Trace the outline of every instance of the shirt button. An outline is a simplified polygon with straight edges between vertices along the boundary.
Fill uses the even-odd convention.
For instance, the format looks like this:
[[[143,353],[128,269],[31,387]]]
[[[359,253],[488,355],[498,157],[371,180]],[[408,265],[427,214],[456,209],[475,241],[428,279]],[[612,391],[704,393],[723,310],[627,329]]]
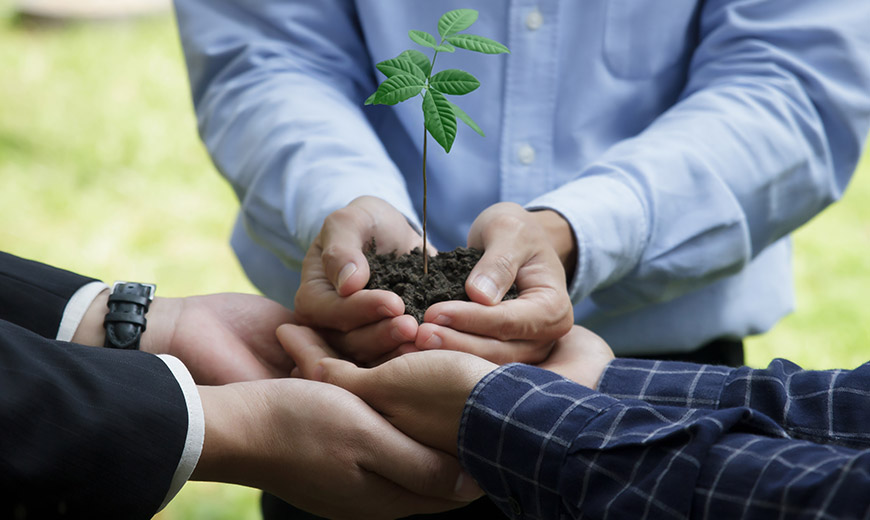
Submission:
[[[529,30],[534,31],[538,29],[542,26],[543,22],[543,18],[539,10],[536,8],[527,15],[525,21],[526,26]]]
[[[520,146],[517,152],[517,158],[520,163],[524,165],[528,165],[534,162],[535,158],[535,151],[533,147],[528,144],[524,144]]]

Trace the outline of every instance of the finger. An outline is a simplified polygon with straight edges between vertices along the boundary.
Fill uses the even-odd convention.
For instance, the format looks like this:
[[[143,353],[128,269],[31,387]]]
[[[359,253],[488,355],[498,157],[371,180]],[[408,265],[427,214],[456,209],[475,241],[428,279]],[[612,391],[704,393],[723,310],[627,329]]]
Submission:
[[[558,291],[546,288],[539,288],[522,293],[518,299],[504,301],[492,306],[482,305],[472,302],[452,301],[435,303],[424,313],[424,322],[449,327],[457,331],[488,337],[501,341],[516,340],[529,340],[548,341],[557,339],[570,331],[573,321],[573,310],[567,297]],[[421,345],[418,332],[417,346]]]
[[[346,296],[364,288],[369,278],[369,265],[362,250],[373,235],[372,223],[368,213],[353,207],[347,207],[331,213],[325,220],[319,236],[320,258],[326,276],[340,296]]]
[[[297,320],[302,324],[317,328],[330,328],[346,332],[384,319],[399,316],[404,313],[404,303],[398,295],[392,292],[383,290],[362,290],[342,298],[332,289],[324,291],[310,284],[301,286],[296,296]]]
[[[404,518],[411,515],[436,513],[464,506],[468,502],[463,500],[453,500],[437,497],[424,496],[410,491],[399,484],[362,466],[358,466],[354,469],[355,477],[353,481],[351,495],[344,494],[340,491],[333,495],[319,496],[309,496],[307,501],[297,504],[305,510],[327,518],[355,520],[359,518],[384,519]]]
[[[331,358],[323,357],[318,361],[320,381],[340,387],[356,395],[377,411],[381,413],[385,412],[383,404],[384,398],[389,392],[378,383],[376,374],[370,369],[363,369],[349,362]]]
[[[328,344],[356,362],[367,363],[379,358],[403,344],[414,342],[418,325],[416,319],[408,315],[402,315],[394,318],[384,319],[372,324],[355,329],[346,333],[329,331],[321,331]]]
[[[316,379],[316,370],[321,359],[333,357],[337,357],[335,353],[317,333],[310,328],[288,324],[285,324],[278,328],[276,333],[279,341],[286,352],[296,362],[298,374],[307,379]]]
[[[420,444],[392,427],[390,434],[380,434],[387,438],[387,442],[379,442],[366,454],[361,466],[369,471],[380,476],[414,494],[405,497],[415,502],[424,497],[434,497],[441,500],[429,503],[438,507],[445,500],[453,502],[466,503],[482,496],[483,492],[470,475],[463,471],[456,458]],[[404,504],[394,504],[403,509]]]
[[[472,224],[468,237],[468,246],[483,250],[484,253],[466,280],[466,291],[473,302],[490,305],[498,303],[517,278],[519,270],[545,246],[537,227],[530,227],[528,213],[519,205],[512,203],[498,203],[484,210]]]
[[[506,241],[497,241],[485,245],[483,254],[475,265],[465,282],[465,290],[471,301],[487,305],[494,305],[502,300],[516,279],[518,270],[528,258],[527,251],[515,249],[516,244],[510,244]]]
[[[424,323],[418,330],[416,346],[422,350],[444,349],[469,353],[498,364],[517,362],[535,364],[545,360],[553,345],[553,340],[521,340],[503,341],[488,337],[460,332],[451,328]]]

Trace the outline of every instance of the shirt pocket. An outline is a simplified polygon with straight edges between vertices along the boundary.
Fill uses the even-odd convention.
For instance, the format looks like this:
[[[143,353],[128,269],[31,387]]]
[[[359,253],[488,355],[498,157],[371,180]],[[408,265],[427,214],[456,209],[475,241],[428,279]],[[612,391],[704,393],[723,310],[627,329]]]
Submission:
[[[606,9],[603,50],[605,64],[614,76],[627,79],[640,79],[651,78],[688,59],[697,41],[697,16],[700,0],[606,0]]]

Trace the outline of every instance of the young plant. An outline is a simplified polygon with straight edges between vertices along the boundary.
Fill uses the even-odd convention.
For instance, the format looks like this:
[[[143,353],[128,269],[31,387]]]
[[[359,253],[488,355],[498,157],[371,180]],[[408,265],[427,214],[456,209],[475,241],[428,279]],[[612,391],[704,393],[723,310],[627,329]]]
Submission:
[[[426,173],[427,151],[427,132],[449,153],[457,132],[457,117],[483,137],[483,131],[464,111],[447,99],[445,95],[462,95],[470,93],[479,87],[480,83],[471,73],[458,69],[446,69],[432,75],[434,64],[439,52],[453,53],[458,48],[486,54],[510,53],[508,48],[497,41],[481,36],[460,32],[469,28],[478,19],[478,11],[471,9],[459,9],[446,12],[438,21],[439,42],[431,33],[415,30],[408,31],[410,39],[423,47],[434,50],[431,62],[426,55],[416,49],[406,50],[395,58],[380,62],[376,66],[386,77],[375,92],[365,101],[365,105],[374,104],[394,105],[421,94],[424,119],[423,159],[422,171],[423,189],[423,248],[424,276],[428,274],[427,233],[427,186]]]

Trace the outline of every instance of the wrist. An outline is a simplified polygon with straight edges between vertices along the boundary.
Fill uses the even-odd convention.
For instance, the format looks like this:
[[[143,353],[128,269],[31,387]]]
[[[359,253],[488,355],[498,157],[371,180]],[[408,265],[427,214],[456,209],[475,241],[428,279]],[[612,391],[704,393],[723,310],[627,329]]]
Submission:
[[[146,316],[148,320],[148,326],[142,334],[140,342],[140,350],[153,354],[172,354],[170,347],[184,298],[175,298],[155,297]]]
[[[230,416],[236,414],[238,409],[234,390],[228,386],[197,386],[202,404],[205,427],[203,446],[198,462],[191,475],[191,480],[222,482],[228,481],[226,470],[236,455],[238,445],[233,436],[234,430],[230,427],[234,419]],[[242,421],[240,425],[247,424]]]
[[[548,241],[556,252],[565,270],[568,279],[569,281],[574,271],[577,259],[577,248],[576,239],[571,226],[567,220],[559,213],[553,210],[545,209],[539,210],[531,210],[529,213],[534,221],[543,228]]]
[[[71,341],[81,345],[102,347],[105,340],[105,330],[103,327],[103,321],[107,312],[107,305],[109,294],[109,290],[105,289],[98,294],[91,303],[75,331]]]
[[[215,386],[198,386],[203,409],[205,427],[204,440],[200,458],[191,476],[191,480],[232,483],[254,487],[261,487],[265,484],[263,480],[264,466],[257,458],[269,459],[269,443],[261,442],[263,429],[267,427],[262,417],[268,417],[266,402],[268,394],[262,386],[269,386],[269,381],[259,381]]]

